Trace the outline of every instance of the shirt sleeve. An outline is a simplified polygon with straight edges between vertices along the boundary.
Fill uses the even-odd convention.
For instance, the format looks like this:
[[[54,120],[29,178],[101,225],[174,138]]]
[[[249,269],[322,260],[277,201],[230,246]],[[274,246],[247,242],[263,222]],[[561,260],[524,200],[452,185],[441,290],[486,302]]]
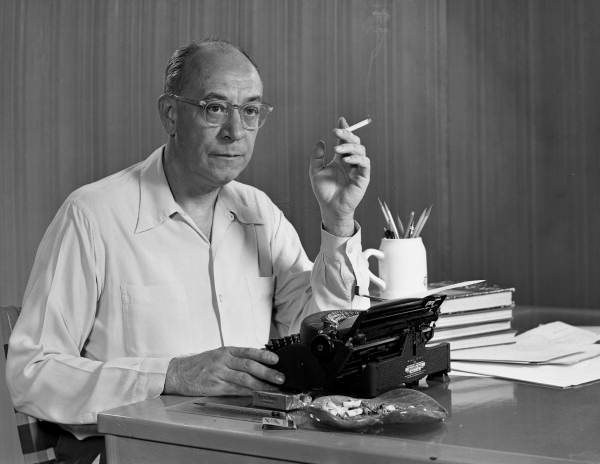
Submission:
[[[338,237],[330,234],[321,226],[321,241],[320,250],[313,264],[306,255],[296,231],[290,222],[284,216],[280,210],[272,242],[272,250],[275,279],[274,324],[278,337],[299,332],[302,320],[308,315],[319,311],[337,309],[367,309],[370,305],[369,299],[355,295],[356,287],[360,288],[362,293],[368,293],[369,280],[368,263],[362,254],[361,233],[360,226],[355,221],[355,234],[350,237]]]
[[[41,241],[26,290],[20,315],[10,338],[6,372],[7,384],[16,408],[37,418],[63,424],[78,424],[95,423],[99,411],[161,395],[170,358],[121,358],[102,361],[89,359],[83,356],[86,340],[94,324],[97,303],[102,291],[104,271],[104,251],[101,242],[95,234],[94,222],[76,202],[68,199],[58,212]]]

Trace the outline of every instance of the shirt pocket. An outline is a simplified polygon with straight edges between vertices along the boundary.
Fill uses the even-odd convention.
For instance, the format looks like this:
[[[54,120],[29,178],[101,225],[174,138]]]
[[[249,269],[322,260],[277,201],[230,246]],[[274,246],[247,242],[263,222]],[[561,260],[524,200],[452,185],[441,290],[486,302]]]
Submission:
[[[248,277],[247,275],[246,280],[251,299],[252,319],[252,323],[257,345],[265,345],[269,340],[269,336],[271,328],[271,321],[273,308],[274,280],[274,276],[264,277]]]
[[[163,283],[152,285],[125,284],[121,286],[121,293],[124,316],[125,344],[129,356],[144,356],[157,357],[176,356],[189,353],[193,351],[191,332],[190,326],[191,322],[185,287],[179,283]]]

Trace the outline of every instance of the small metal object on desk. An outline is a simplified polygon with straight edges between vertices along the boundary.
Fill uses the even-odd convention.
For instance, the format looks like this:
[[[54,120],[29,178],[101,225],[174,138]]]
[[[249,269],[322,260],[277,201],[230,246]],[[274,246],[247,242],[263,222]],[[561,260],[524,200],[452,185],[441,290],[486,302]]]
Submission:
[[[280,392],[256,391],[253,394],[252,405],[256,407],[266,408],[287,411],[302,409],[309,405],[311,403],[312,399],[310,395],[304,393],[298,394]]]
[[[278,418],[274,417],[262,417],[262,430],[296,430],[297,426],[293,418],[289,417],[285,419]]]
[[[194,403],[195,405],[200,406],[208,410],[219,411],[230,417],[234,417],[252,421],[260,421],[261,418],[268,416],[272,418],[285,419],[288,417],[286,413],[282,411],[278,411],[234,404],[219,403],[213,402],[205,402],[199,401]]]

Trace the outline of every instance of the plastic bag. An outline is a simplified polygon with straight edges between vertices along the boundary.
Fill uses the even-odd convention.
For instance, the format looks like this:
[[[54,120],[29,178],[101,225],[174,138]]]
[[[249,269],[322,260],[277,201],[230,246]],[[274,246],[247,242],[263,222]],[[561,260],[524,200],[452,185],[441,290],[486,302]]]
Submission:
[[[354,430],[361,430],[385,424],[430,424],[444,421],[448,415],[446,409],[430,396],[420,391],[406,388],[399,388],[388,392],[371,399],[362,399],[339,395],[322,396],[316,399],[308,406],[307,410],[312,421],[317,424],[330,426],[336,428]]]

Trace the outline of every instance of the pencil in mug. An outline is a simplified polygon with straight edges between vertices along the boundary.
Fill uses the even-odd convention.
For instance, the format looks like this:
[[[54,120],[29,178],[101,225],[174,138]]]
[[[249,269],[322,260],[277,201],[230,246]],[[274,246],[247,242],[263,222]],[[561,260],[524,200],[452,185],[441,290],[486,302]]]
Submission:
[[[390,227],[389,223],[389,219],[387,215],[386,211],[381,200],[378,198],[377,200],[379,204],[379,206],[386,223],[386,227],[384,230],[384,235],[387,239],[387,235],[388,230],[393,236],[393,232]],[[392,238],[394,237],[389,237]]]
[[[398,231],[395,226],[391,215],[389,212],[389,208],[387,208],[387,205],[378,198],[379,205],[383,215],[386,221],[388,229],[389,229],[393,236],[392,238],[399,238]]]
[[[414,234],[412,234],[416,237],[418,237],[418,234],[421,228],[421,225],[424,219],[426,212],[427,208],[425,208],[422,212],[417,221],[415,227]]]
[[[388,222],[388,218],[382,202],[380,199],[381,198],[377,198],[378,203],[381,211],[383,215],[386,222],[386,223]]]
[[[399,229],[401,235],[399,236],[404,236],[405,231],[404,226],[399,215],[396,216],[397,220]]]
[[[411,211],[409,218],[407,222],[407,226],[405,231],[404,238],[412,238],[412,234],[414,233],[414,211]]]
[[[424,211],[424,215],[423,219],[418,227],[415,232],[417,237],[420,236],[422,229],[423,231],[424,226],[428,219],[430,215],[432,208],[433,205],[431,205]]]
[[[385,209],[387,213],[388,221],[390,223],[390,227],[391,227],[395,234],[395,238],[399,238],[401,237],[395,224],[394,221],[393,217],[389,208],[385,201],[383,203]]]
[[[426,213],[425,217],[421,226],[421,231],[420,229],[419,234],[422,230],[425,224],[430,216],[430,215],[433,205],[430,205]]]

